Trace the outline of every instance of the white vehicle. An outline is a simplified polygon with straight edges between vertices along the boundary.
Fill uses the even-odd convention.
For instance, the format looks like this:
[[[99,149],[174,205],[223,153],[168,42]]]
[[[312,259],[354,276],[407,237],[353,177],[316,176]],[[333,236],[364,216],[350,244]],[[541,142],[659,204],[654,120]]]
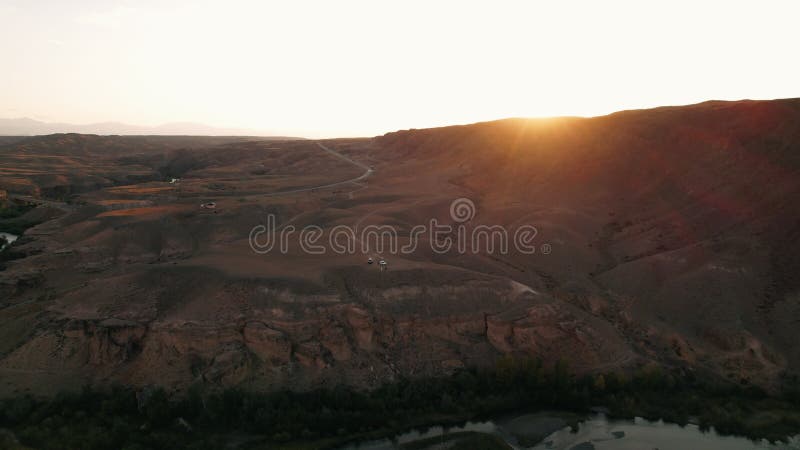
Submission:
[[[373,262],[373,258],[369,257],[371,258],[368,258],[367,263],[371,265],[372,263],[373,265],[374,260]]]

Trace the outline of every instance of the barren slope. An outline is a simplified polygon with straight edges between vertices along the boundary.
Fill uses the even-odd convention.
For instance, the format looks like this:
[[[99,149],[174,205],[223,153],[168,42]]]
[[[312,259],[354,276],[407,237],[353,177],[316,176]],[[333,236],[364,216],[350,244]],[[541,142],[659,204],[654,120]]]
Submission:
[[[298,192],[358,177],[364,169],[323,151],[314,142],[180,141],[70,135],[32,138],[0,147],[0,190],[70,202],[59,218],[30,229],[13,249],[26,257],[9,262],[0,276],[0,386],[5,391],[46,384],[50,387],[117,380],[140,385],[156,383],[180,389],[195,381],[266,389],[287,385],[298,388],[343,382],[366,387],[400,376],[443,373],[466,364],[491,364],[501,354],[527,354],[552,362],[565,357],[578,371],[624,369],[650,360],[706,370],[735,380],[770,385],[785,373],[800,370],[800,353],[793,344],[800,318],[797,272],[800,218],[796,200],[800,185],[800,100],[763,102],[711,102],[690,106],[626,112],[590,119],[510,120],[438,129],[401,131],[372,139],[327,141],[323,144],[376,171],[363,181]],[[454,225],[450,203],[461,196],[473,200],[477,213],[467,226],[500,225],[512,230],[526,224],[537,227],[536,252],[435,252],[426,234],[411,253],[374,252],[309,254],[292,238],[286,252],[254,253],[247,240],[251,230],[273,213],[279,226],[319,226],[325,239],[336,226],[392,225],[407,244],[411,228],[433,220]],[[368,256],[389,260],[387,273],[365,263]],[[217,202],[214,211],[199,207],[200,203]]]

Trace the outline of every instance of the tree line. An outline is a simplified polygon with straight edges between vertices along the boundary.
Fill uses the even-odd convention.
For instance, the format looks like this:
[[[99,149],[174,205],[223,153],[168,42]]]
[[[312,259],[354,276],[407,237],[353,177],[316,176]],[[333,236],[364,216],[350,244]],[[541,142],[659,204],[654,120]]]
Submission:
[[[387,436],[409,427],[485,418],[504,412],[556,409],[584,413],[596,406],[606,407],[612,417],[627,418],[637,416],[684,424],[695,418],[703,428],[714,426],[719,432],[775,440],[800,432],[800,390],[793,388],[773,397],[756,387],[724,383],[683,370],[667,370],[655,365],[644,366],[632,373],[610,373],[575,376],[563,360],[548,366],[538,359],[502,357],[490,368],[467,368],[445,377],[401,379],[367,392],[344,386],[305,392],[282,391],[259,393],[233,389],[212,389],[198,384],[179,396],[158,388],[137,391],[129,387],[115,386],[103,389],[87,387],[79,392],[65,392],[46,399],[26,395],[0,400],[0,428],[11,429],[21,445],[45,449],[127,449],[222,448],[235,435],[248,437],[248,448],[297,442],[308,442],[308,448],[319,448],[357,438]],[[751,418],[767,410],[772,420]]]

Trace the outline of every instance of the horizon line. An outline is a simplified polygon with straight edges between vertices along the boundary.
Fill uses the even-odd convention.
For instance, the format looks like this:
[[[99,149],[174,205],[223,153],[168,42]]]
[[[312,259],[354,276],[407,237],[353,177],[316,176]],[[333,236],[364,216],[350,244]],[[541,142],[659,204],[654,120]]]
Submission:
[[[235,133],[209,134],[205,133],[199,134],[173,133],[168,134],[158,133],[95,133],[76,131],[62,131],[40,134],[21,134],[0,132],[0,136],[7,137],[26,137],[47,136],[61,134],[71,134],[105,136],[167,136],[186,137],[193,136],[216,137],[248,137],[281,138],[311,140],[370,138],[400,131],[443,128],[453,126],[464,126],[508,120],[584,119],[604,117],[624,112],[653,110],[665,108],[697,106],[708,103],[734,103],[779,101],[800,99],[800,97],[778,97],[780,98],[760,99],[744,98],[733,100],[710,99],[697,102],[681,104],[670,104],[636,108],[624,108],[606,113],[589,115],[573,114],[526,116],[511,116],[478,121],[429,126],[398,128],[378,134],[370,135],[347,135],[320,137],[311,137],[290,133],[270,133],[251,128],[232,126],[225,126],[211,125],[203,122],[183,121],[166,122],[155,125],[142,125],[113,120],[84,123],[74,123],[59,121],[46,121],[26,116],[16,117],[0,117],[0,121],[31,121],[46,126],[89,127],[96,126],[117,126],[153,130],[175,126],[182,126],[199,127],[233,132]]]

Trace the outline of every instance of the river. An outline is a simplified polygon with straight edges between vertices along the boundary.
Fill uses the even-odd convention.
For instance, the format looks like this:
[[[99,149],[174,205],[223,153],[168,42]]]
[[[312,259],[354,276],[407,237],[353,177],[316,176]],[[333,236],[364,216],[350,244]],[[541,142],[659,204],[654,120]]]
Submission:
[[[2,247],[0,247],[0,250],[4,250],[6,246],[11,244],[12,243],[17,240],[18,236],[17,235],[9,234],[11,233],[0,232],[0,237],[4,238],[5,242],[9,243],[7,244],[2,244]]]
[[[461,426],[443,428],[439,426],[431,427],[423,431],[409,431],[393,438],[355,443],[344,447],[340,450],[393,450],[411,442],[463,431],[471,431],[496,435],[514,449],[549,450],[633,450],[648,449],[671,450],[699,449],[710,450],[751,450],[755,449],[774,450],[800,449],[800,436],[792,438],[789,443],[772,444],[766,441],[755,442],[745,438],[719,435],[712,429],[704,432],[696,425],[690,424],[684,427],[661,421],[654,422],[638,418],[634,420],[612,420],[601,414],[596,414],[580,422],[575,433],[568,425],[549,433],[541,442],[532,447],[521,446],[518,438],[520,430],[529,427],[537,432],[558,422],[558,418],[536,414],[495,421],[469,422]]]

